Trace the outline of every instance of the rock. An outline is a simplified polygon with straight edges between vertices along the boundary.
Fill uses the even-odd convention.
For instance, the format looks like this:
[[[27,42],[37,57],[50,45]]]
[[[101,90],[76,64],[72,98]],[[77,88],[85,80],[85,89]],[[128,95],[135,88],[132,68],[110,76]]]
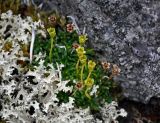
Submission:
[[[132,101],[125,99],[123,99],[123,100],[119,102],[119,106],[122,108],[123,108],[128,112],[127,117],[123,118],[121,117],[118,119],[120,123],[159,123],[160,121],[160,114],[159,110],[160,106],[160,99],[154,97],[152,98],[151,98],[149,102],[146,104],[145,104],[138,102]]]
[[[160,55],[160,47],[159,48],[158,46],[157,51]]]
[[[52,0],[48,1],[40,0],[44,3],[41,9],[48,10],[56,10],[60,12],[65,15],[70,15],[74,16],[81,31],[86,27],[86,32],[88,33],[89,39],[88,45],[95,49],[96,52],[99,59],[105,59],[110,62],[115,63],[119,65],[122,71],[120,76],[115,79],[122,85],[124,91],[124,95],[127,98],[145,103],[149,101],[151,97],[160,97],[160,55],[159,51],[160,43],[160,1],[158,0],[94,0]],[[36,1],[40,1],[39,0],[35,0],[35,3],[40,4]]]

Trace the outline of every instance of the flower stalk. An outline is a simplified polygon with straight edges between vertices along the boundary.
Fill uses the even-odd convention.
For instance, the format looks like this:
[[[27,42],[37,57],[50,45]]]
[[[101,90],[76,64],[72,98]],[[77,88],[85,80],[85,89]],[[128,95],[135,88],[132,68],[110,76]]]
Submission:
[[[77,63],[76,64],[76,71],[78,75],[79,70],[79,68],[78,70],[80,60],[78,59]]]
[[[85,94],[88,99],[91,99],[91,97],[88,93],[88,92],[90,89],[91,88],[87,88],[85,91]]]
[[[83,73],[85,64],[83,64],[81,70],[81,82],[83,82]]]
[[[87,96],[90,100],[91,99],[90,94],[89,96],[88,92],[92,87],[94,83],[94,80],[90,78],[89,78],[85,80],[85,84],[86,88],[85,92],[86,98]]]
[[[88,65],[89,73],[87,79],[89,79],[91,75],[92,71],[93,71],[96,65],[96,63],[94,61],[90,60],[89,59]]]
[[[56,34],[55,28],[48,28],[47,30],[50,36],[51,44],[50,52],[49,53],[49,58],[51,64],[52,62],[52,53],[54,45],[53,46],[55,39],[54,41]]]
[[[49,39],[51,40],[51,46],[49,54],[49,59],[51,64],[52,62],[52,53],[54,45],[53,46],[54,40],[53,38]]]

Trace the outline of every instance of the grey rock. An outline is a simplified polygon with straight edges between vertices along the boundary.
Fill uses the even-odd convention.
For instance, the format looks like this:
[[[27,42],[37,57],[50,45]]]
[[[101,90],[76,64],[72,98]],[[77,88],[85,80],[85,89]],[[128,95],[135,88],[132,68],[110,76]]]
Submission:
[[[99,59],[104,59],[110,62],[118,64],[122,70],[121,75],[114,79],[123,87],[124,92],[124,96],[132,100],[140,101],[147,104],[151,97],[156,97],[160,96],[160,55],[159,51],[160,43],[160,0],[96,0],[52,0],[44,2],[44,0],[40,0],[45,3],[44,4],[41,9],[48,10],[56,10],[65,15],[70,15],[74,16],[79,26],[81,31],[86,27],[86,32],[88,33],[89,39],[88,45],[95,49],[96,52]],[[36,0],[34,1],[40,1]]]

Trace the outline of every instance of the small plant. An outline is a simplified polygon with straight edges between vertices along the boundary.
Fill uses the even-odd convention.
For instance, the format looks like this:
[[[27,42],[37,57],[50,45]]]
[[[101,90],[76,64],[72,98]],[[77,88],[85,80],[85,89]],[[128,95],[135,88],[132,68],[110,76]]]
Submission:
[[[46,41],[42,40],[38,35],[35,42],[34,53],[35,55],[40,53],[45,54],[46,54],[45,62],[44,64],[46,65],[50,63],[54,65],[54,64],[58,63],[59,64],[63,64],[64,66],[62,69],[62,79],[65,80],[69,80],[69,81],[66,86],[73,86],[73,91],[71,92],[64,92],[60,91],[58,95],[58,97],[61,101],[60,103],[68,101],[68,97],[72,97],[75,98],[75,103],[77,107],[83,107],[87,108],[88,106],[92,109],[98,111],[101,106],[106,103],[108,103],[112,101],[112,97],[109,91],[113,88],[114,84],[112,78],[115,76],[119,74],[120,70],[117,65],[113,65],[113,67],[111,70],[111,64],[107,62],[94,61],[95,56],[93,50],[86,47],[85,43],[88,39],[86,34],[81,34],[79,35],[74,29],[74,24],[67,24],[66,22],[66,28],[55,28],[54,26],[47,29],[48,32],[50,37],[49,39],[45,39]],[[67,99],[64,95],[66,96],[67,94]],[[33,61],[34,65],[35,61]]]
[[[88,48],[85,44],[89,39],[85,33],[81,34],[75,22],[71,23],[68,19],[63,16],[54,13],[49,16],[44,15],[47,20],[42,24],[42,20],[35,22],[29,17],[23,18],[19,15],[13,15],[11,11],[2,14],[1,17],[0,24],[4,25],[5,24],[13,27],[6,32],[13,35],[6,36],[3,27],[0,30],[0,73],[1,77],[0,86],[0,103],[1,109],[0,116],[6,120],[17,122],[49,122],[53,123],[60,122],[72,123],[79,122],[87,122],[89,123],[103,121],[108,121],[105,123],[110,123],[117,120],[115,119],[119,116],[126,116],[126,112],[123,110],[117,110],[116,108],[117,104],[113,101],[111,91],[115,86],[114,82],[112,78],[120,73],[120,69],[117,65],[107,62],[103,62],[95,60],[94,50]],[[94,118],[91,112],[96,112],[101,113],[101,119]],[[29,59],[32,55],[31,51],[33,51],[33,60]],[[6,2],[2,9],[5,10]],[[68,16],[72,19],[74,17]]]

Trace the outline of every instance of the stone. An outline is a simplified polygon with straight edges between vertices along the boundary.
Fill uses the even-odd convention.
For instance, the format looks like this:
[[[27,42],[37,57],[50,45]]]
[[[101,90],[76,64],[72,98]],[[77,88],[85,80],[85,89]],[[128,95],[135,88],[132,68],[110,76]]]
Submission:
[[[157,51],[160,55],[160,47],[159,48],[158,46]]]
[[[129,99],[139,101],[145,103],[149,101],[151,97],[160,97],[160,47],[160,12],[160,0],[96,0],[50,0],[46,1],[42,0],[40,1],[44,3],[41,10],[51,11],[49,10],[56,10],[63,14],[67,16],[70,15],[74,17],[82,33],[83,28],[86,27],[86,31],[89,37],[89,42],[88,40],[87,45],[94,48],[99,59],[104,59],[110,62],[115,63],[119,65],[122,71],[120,75],[115,79],[123,88],[124,92],[124,96]],[[35,0],[35,3],[40,4],[36,1],[40,0]],[[133,84],[133,80],[135,84]]]

